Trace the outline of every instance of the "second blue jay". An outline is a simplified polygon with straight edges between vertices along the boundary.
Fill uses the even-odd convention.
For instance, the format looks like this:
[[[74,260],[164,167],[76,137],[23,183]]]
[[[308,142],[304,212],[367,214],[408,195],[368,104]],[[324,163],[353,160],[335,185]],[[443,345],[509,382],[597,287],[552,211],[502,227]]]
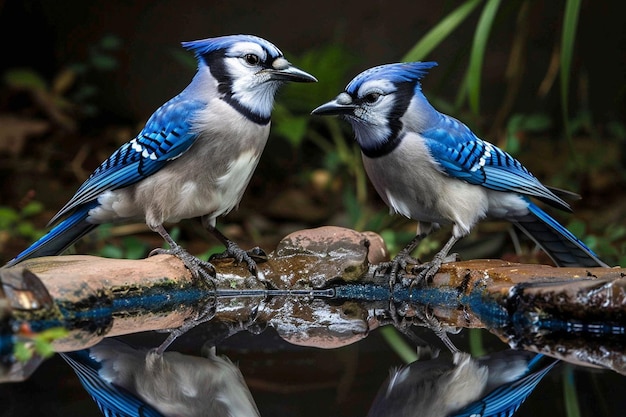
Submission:
[[[478,221],[488,216],[510,221],[531,237],[560,266],[607,266],[587,246],[529,199],[534,197],[563,210],[571,211],[569,205],[552,190],[543,185],[517,160],[494,145],[479,138],[463,123],[436,110],[423,95],[420,81],[429,69],[435,66],[435,62],[415,62],[383,65],[369,69],[356,76],[335,99],[313,110],[313,114],[343,116],[353,127],[357,141],[361,149],[365,169],[378,193],[392,211],[418,221],[417,236],[402,250],[392,263],[392,285],[398,267],[411,262],[410,255],[423,237],[442,224],[452,224],[452,236],[419,276],[429,279],[438,270],[454,244],[462,237],[468,234]]]
[[[511,417],[533,391],[545,375],[560,361],[543,355],[524,351],[506,350],[474,360],[468,353],[456,352],[452,359],[440,357],[435,359],[416,361],[399,369],[392,371],[390,376],[380,389],[368,413],[368,417],[384,417],[388,416],[401,417]]]
[[[52,218],[51,223],[64,219],[44,236],[8,263],[8,267],[29,258],[58,254],[101,223],[144,219],[149,227],[160,234],[171,247],[171,253],[179,257],[197,276],[200,265],[209,266],[189,254],[172,239],[163,226],[167,222],[177,222],[185,218],[201,217],[203,225],[226,246],[226,254],[247,262],[250,271],[256,275],[256,264],[250,256],[215,228],[216,218],[229,212],[238,205],[256,167],[269,135],[271,111],[278,88],[286,82],[315,82],[314,77],[290,64],[276,46],[261,38],[249,35],[232,35],[182,43],[185,48],[194,52],[198,62],[198,69],[191,83],[178,95],[159,108],[149,119],[140,134],[123,145],[95,170],[66,205]]]

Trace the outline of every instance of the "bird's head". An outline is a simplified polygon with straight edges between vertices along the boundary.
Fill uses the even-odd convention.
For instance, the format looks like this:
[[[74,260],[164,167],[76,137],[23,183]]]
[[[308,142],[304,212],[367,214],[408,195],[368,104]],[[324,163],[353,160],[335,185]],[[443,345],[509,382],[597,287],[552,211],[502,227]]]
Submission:
[[[421,92],[420,80],[426,74],[427,70],[437,65],[435,62],[415,62],[411,63],[399,63],[383,65],[371,68],[357,75],[337,97],[313,110],[311,114],[322,115],[338,115],[348,120],[354,129],[357,141],[365,154],[369,156],[378,156],[386,154],[395,148],[402,130],[404,117],[414,97],[424,98]],[[412,117],[420,117],[419,114],[414,115],[412,111]]]
[[[209,70],[211,74],[217,81],[220,96],[247,117],[259,123],[268,123],[277,90],[284,82],[317,82],[316,78],[292,65],[284,57],[282,53],[276,46],[264,39],[251,35],[230,35],[219,37],[187,42],[183,42],[183,47],[194,52],[199,63],[199,71]]]

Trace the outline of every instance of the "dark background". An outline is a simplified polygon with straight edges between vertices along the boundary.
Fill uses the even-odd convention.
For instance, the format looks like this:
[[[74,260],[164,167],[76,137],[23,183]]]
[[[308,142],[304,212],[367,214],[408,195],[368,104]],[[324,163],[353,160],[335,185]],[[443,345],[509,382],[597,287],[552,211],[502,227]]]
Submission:
[[[287,1],[262,2],[246,1],[92,1],[70,0],[55,2],[25,0],[0,2],[0,49],[2,53],[1,69],[24,66],[34,68],[49,77],[69,62],[85,60],[89,47],[107,34],[113,34],[123,39],[123,47],[118,56],[119,68],[99,79],[102,112],[135,121],[144,119],[168,98],[179,92],[188,82],[193,72],[173,61],[171,53],[183,41],[236,33],[252,33],[271,40],[290,57],[324,44],[335,43],[345,46],[360,58],[351,75],[373,65],[397,61],[430,29],[461,2],[395,1],[353,1],[335,2],[324,0],[299,4]],[[626,74],[626,28],[624,16],[617,1],[597,2],[583,1],[575,52],[573,84],[583,71],[588,79],[590,99],[588,105],[598,121],[624,119],[626,108],[624,85]],[[564,2],[535,2],[531,12],[529,59],[525,62],[528,90],[518,104],[520,110],[532,108],[537,103],[533,98],[538,82],[544,75],[551,52],[560,35]],[[485,89],[483,114],[495,112],[500,104],[505,69],[515,28],[515,14],[503,12],[521,2],[514,1],[501,7],[504,15],[489,43],[484,70]],[[439,62],[442,68],[434,73],[443,72],[467,51],[479,14],[475,11],[468,21],[427,58]],[[459,88],[460,69],[456,79],[446,90],[452,95]]]

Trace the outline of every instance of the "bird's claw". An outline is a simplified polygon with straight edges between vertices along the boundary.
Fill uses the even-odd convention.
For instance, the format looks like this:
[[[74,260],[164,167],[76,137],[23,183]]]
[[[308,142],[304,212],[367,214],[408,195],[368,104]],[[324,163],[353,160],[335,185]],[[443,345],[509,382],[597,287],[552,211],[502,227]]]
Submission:
[[[440,339],[449,350],[453,353],[459,352],[460,351],[448,337],[448,333],[444,327],[438,319],[430,312],[429,312],[427,307],[424,307],[423,310],[417,309],[416,314],[425,327],[426,327],[433,331]]]
[[[375,273],[376,275],[389,273],[389,286],[392,291],[394,286],[397,281],[398,275],[400,271],[406,271],[407,266],[414,265],[414,267],[418,267],[421,265],[419,260],[405,253],[401,252],[394,258],[390,261],[381,263],[376,267]]]
[[[180,246],[176,246],[169,249],[159,248],[153,249],[149,254],[150,257],[159,254],[165,254],[172,255],[181,260],[184,264],[192,273],[195,279],[209,283],[211,286],[215,287],[214,278],[216,278],[216,271],[214,266],[210,262],[204,261],[192,255]]]
[[[268,257],[267,253],[261,248],[259,247],[255,247],[247,251],[248,256],[255,260],[256,263],[260,263],[267,262],[268,258]]]
[[[391,320],[391,324],[398,330],[410,339],[415,344],[417,351],[419,357],[437,357],[440,350],[414,333],[411,329],[415,324],[415,317],[409,318],[406,317],[407,310],[413,310],[415,306],[409,307],[408,304],[401,305],[401,310],[397,307],[393,300],[390,300],[389,307],[389,316]],[[427,323],[422,319],[422,312],[416,312],[417,319],[420,320],[420,324],[430,328],[433,322]],[[441,337],[439,333],[435,332],[440,337]]]
[[[212,319],[216,313],[216,300],[214,296],[212,300],[206,303],[201,311],[195,317],[185,320],[180,327],[169,330],[169,334],[165,341],[156,349],[156,353],[163,354],[165,351],[176,339],[195,327]]]
[[[262,271],[258,270],[257,263],[267,262],[268,257],[265,251],[258,247],[253,248],[247,251],[242,249],[234,243],[228,245],[225,251],[221,253],[211,255],[209,261],[216,259],[233,259],[237,265],[245,262],[248,266],[248,270],[256,279],[262,283],[269,289],[275,288],[265,277]]]
[[[258,250],[265,254],[260,248],[255,248],[249,251],[246,251],[233,244],[234,245],[229,245],[225,251],[221,253],[210,255],[209,261],[217,259],[227,259],[229,258],[234,259],[237,264],[240,264],[244,262],[248,265],[248,271],[256,277],[258,273],[258,270],[256,262],[253,258],[258,257],[256,250]]]
[[[410,279],[410,282],[402,282],[406,285],[409,284],[411,288],[419,284],[431,282],[433,277],[434,277],[444,263],[453,262],[458,260],[458,254],[454,253],[444,257],[436,255],[430,262],[425,263],[413,266],[411,270],[411,274],[417,274],[417,277]]]

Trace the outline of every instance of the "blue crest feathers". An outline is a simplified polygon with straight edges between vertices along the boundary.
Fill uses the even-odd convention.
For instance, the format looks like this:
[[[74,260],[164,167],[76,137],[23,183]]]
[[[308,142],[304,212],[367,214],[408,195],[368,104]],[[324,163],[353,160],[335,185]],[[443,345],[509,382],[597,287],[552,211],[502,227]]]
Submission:
[[[407,82],[419,82],[423,76],[427,74],[428,70],[438,65],[436,62],[411,62],[409,63],[396,63],[377,66],[369,69],[359,74],[350,82],[346,88],[346,92],[352,94],[364,83],[372,79],[379,79],[384,78],[394,83]]]
[[[267,51],[269,56],[275,58],[283,56],[282,52],[274,45],[270,42],[262,38],[252,35],[229,35],[225,36],[204,39],[192,41],[182,42],[182,46],[186,49],[192,51],[197,56],[205,55],[205,54],[219,50],[227,49],[237,42],[253,42],[259,44]]]

